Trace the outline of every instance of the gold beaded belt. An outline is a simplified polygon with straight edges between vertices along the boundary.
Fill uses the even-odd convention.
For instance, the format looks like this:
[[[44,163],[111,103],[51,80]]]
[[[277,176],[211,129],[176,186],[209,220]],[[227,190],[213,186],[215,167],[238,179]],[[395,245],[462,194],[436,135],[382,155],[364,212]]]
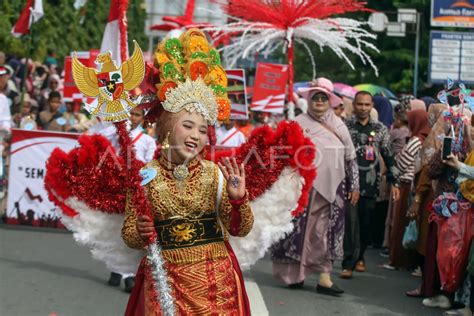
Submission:
[[[159,237],[161,245],[163,250],[182,248],[207,244],[224,240],[220,224],[219,223],[215,214],[211,214],[197,219],[181,218],[159,221],[155,221],[155,229]]]

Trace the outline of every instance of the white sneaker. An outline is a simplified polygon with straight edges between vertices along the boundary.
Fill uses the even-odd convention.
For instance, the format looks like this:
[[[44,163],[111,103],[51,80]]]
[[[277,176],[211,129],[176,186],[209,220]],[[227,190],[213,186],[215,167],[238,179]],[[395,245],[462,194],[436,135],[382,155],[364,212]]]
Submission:
[[[444,316],[471,316],[473,315],[469,307],[464,307],[466,308],[456,310],[452,310],[444,312],[443,315]]]
[[[446,309],[451,307],[451,304],[450,299],[443,295],[438,295],[431,298],[424,298],[422,302],[424,306],[431,307],[437,307],[444,308]]]

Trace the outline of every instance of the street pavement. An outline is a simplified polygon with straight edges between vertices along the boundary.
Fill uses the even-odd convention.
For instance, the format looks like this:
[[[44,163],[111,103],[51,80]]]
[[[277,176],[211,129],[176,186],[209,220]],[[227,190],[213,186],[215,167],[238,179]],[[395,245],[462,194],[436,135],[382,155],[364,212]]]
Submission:
[[[87,248],[78,246],[69,233],[46,229],[32,228],[0,224],[0,315],[17,316],[41,315],[50,316],[68,316],[123,315],[128,296],[122,289],[110,287],[106,284],[109,274],[103,264],[92,259]],[[289,290],[272,277],[271,261],[267,258],[260,260],[251,270],[245,273],[245,277],[254,315],[262,316],[267,315],[344,315],[357,316],[414,315],[418,316],[441,315],[443,310],[423,307],[420,299],[407,298],[403,295],[405,291],[416,287],[420,279],[413,277],[406,271],[391,271],[380,269],[377,265],[384,262],[376,250],[369,250],[368,259],[368,272],[356,274],[352,280],[340,280],[335,273],[333,280],[347,293],[338,298],[319,295],[314,290],[318,276],[313,276],[307,279],[303,290]],[[335,272],[340,271],[338,263]]]

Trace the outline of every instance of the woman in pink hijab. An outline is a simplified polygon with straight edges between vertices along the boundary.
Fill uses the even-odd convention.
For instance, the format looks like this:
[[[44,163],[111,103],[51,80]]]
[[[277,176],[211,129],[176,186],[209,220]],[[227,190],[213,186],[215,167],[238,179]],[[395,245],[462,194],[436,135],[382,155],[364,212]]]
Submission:
[[[344,209],[346,201],[350,199],[353,204],[357,203],[359,192],[358,170],[355,151],[348,129],[341,119],[335,115],[333,108],[338,106],[343,101],[332,92],[333,88],[332,82],[324,78],[318,78],[313,86],[299,91],[302,96],[308,101],[308,111],[295,118],[307,136],[315,143],[317,151],[315,163],[318,169],[318,176],[314,182],[309,204],[304,215],[296,221],[294,231],[277,245],[273,248],[273,273],[275,277],[283,281],[291,288],[301,288],[306,277],[313,273],[319,273],[319,279],[316,289],[317,293],[336,296],[344,292],[332,282],[330,277],[334,260],[342,259],[343,253],[344,218],[345,214]]]
[[[427,112],[427,108],[425,103],[423,100],[417,99],[413,99],[411,100],[410,101],[410,107],[409,111],[422,110],[426,112]]]

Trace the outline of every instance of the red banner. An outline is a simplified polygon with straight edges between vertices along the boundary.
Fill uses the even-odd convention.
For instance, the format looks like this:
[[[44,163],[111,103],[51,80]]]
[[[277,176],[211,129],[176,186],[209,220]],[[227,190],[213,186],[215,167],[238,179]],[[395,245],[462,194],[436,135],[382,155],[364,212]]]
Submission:
[[[253,94],[251,108],[252,111],[257,111],[277,113],[283,113],[285,102],[286,86],[288,79],[288,65],[265,63],[258,63],[257,67]]]
[[[93,101],[93,99],[84,97],[75,84],[72,75],[72,57],[70,56],[65,57],[64,72],[65,70],[63,97],[65,102],[83,101],[89,103]],[[88,67],[96,68],[95,60],[100,51],[96,49],[91,49],[93,50],[81,52],[77,52],[77,56],[80,62],[84,65]]]
[[[231,113],[230,118],[234,120],[248,120],[248,112],[247,101],[246,88],[245,73],[243,69],[230,69],[226,71],[228,81],[228,85],[227,89],[229,98],[231,102]]]

